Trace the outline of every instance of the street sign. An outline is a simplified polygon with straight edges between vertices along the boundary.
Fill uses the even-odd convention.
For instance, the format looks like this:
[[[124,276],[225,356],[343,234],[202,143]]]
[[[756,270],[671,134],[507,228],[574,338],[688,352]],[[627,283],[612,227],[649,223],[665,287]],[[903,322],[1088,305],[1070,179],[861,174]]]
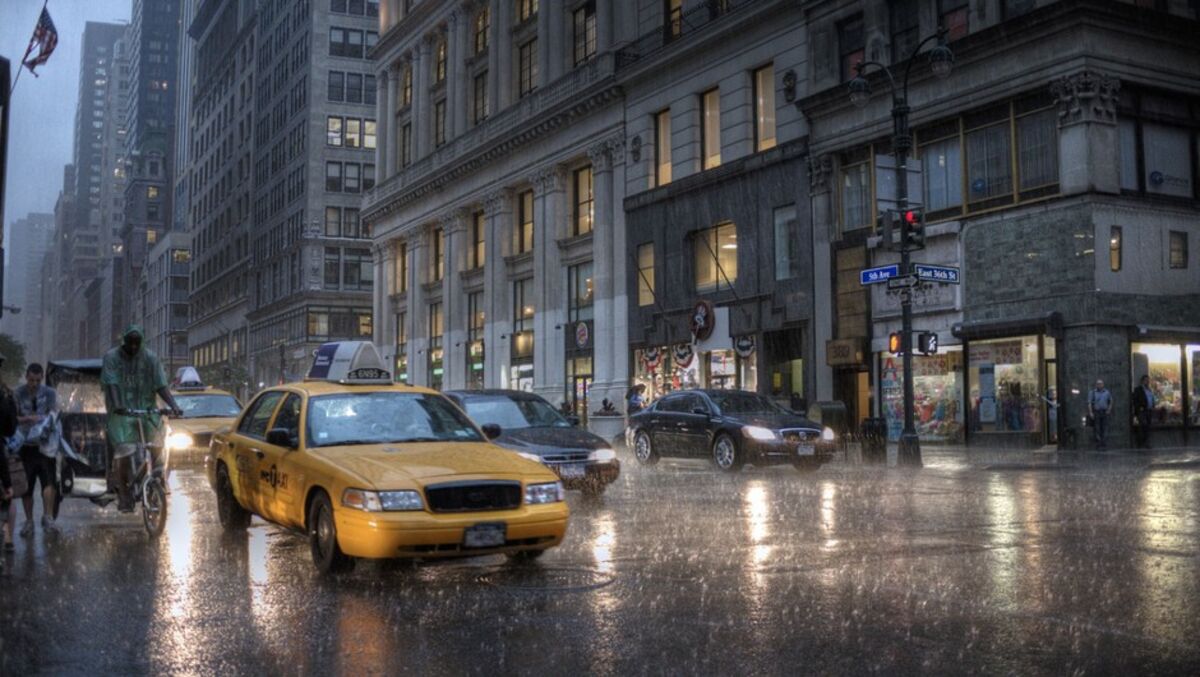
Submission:
[[[916,286],[918,282],[918,278],[912,274],[903,276],[890,278],[887,281],[888,290],[896,289],[909,288]]]
[[[882,283],[891,278],[899,276],[899,267],[897,263],[873,268],[865,269],[860,272],[860,285],[868,285]]]
[[[919,279],[947,284],[959,284],[960,280],[960,272],[957,267],[922,264],[915,264],[915,268],[916,274]]]

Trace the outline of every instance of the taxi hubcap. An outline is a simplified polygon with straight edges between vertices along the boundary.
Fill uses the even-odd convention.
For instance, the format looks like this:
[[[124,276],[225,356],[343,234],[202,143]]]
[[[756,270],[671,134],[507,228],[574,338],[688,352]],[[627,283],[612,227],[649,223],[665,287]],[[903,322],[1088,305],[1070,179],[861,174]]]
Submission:
[[[732,444],[726,439],[722,439],[717,443],[716,456],[717,463],[722,467],[728,467],[733,463],[734,452]]]
[[[638,437],[636,443],[636,451],[638,459],[644,461],[648,459],[650,446],[648,438],[643,434]]]
[[[332,526],[327,509],[323,508],[320,510],[317,527],[317,544],[320,551],[324,554],[329,552],[329,544],[332,537]]]

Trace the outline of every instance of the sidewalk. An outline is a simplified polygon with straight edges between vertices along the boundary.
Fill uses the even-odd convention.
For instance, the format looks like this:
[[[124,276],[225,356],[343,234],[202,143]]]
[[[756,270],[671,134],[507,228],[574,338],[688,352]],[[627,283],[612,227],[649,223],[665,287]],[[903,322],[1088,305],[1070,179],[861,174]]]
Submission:
[[[1048,470],[1103,466],[1136,468],[1141,467],[1149,470],[1166,469],[1200,468],[1200,447],[1167,447],[1148,450],[1130,449],[1111,449],[1103,451],[1083,450],[1058,450],[1052,447],[1037,449],[990,448],[959,445],[942,445],[924,444],[921,449],[923,467],[959,470],[973,469],[994,470]],[[863,466],[860,444],[849,443],[846,455],[836,455],[833,465]],[[897,466],[897,445],[891,442],[888,446],[888,467]]]

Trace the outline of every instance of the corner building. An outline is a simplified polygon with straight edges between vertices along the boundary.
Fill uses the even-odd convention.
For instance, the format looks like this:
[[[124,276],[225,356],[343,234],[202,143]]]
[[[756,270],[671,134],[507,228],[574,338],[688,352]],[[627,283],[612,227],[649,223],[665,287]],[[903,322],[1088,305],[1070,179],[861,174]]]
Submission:
[[[945,26],[956,60],[948,79],[936,80],[925,61],[914,62],[909,91],[914,148],[910,166],[920,167],[924,181],[918,196],[927,217],[926,249],[912,255],[915,262],[960,266],[962,285],[929,287],[914,299],[914,327],[939,333],[939,354],[913,357],[917,429],[922,439],[996,446],[1090,448],[1092,431],[1084,425],[1088,391],[1101,378],[1113,394],[1109,447],[1132,446],[1130,389],[1146,374],[1155,394],[1152,446],[1194,445],[1200,434],[1200,265],[1194,252],[1200,228],[1196,167],[1200,109],[1200,56],[1194,46],[1200,27],[1195,3],[1107,1],[911,0],[904,2],[801,2],[809,20],[811,93],[796,103],[810,121],[813,226],[830,236],[829,248],[816,254],[831,261],[834,288],[818,312],[830,328],[835,399],[863,402],[888,421],[890,438],[897,439],[903,422],[900,358],[887,352],[887,335],[900,329],[900,303],[878,284],[867,291],[858,285],[858,270],[898,260],[880,248],[874,225],[885,191],[879,159],[891,153],[891,99],[883,73],[867,71],[874,95],[863,109],[852,107],[845,84],[862,58],[886,63],[900,79],[916,42]]]
[[[582,3],[523,0],[448,2],[389,0],[380,6],[381,39],[371,54],[377,66],[380,184],[365,198],[364,213],[375,243],[375,341],[393,354],[397,379],[438,388],[515,388],[537,392],[556,404],[567,400],[584,417],[606,396],[619,402],[628,383],[624,195],[627,167],[621,93],[616,77],[616,48],[637,36],[635,4],[603,0]]]

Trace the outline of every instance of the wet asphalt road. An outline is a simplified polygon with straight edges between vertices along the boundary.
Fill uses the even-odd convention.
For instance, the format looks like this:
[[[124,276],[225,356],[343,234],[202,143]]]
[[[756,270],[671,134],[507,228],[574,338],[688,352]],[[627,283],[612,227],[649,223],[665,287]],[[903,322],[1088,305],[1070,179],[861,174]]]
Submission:
[[[509,566],[501,556],[416,567],[369,564],[340,580],[317,579],[303,538],[256,520],[245,535],[223,535],[208,486],[197,469],[176,470],[168,531],[160,541],[149,541],[137,519],[75,500],[64,505],[63,536],[19,541],[0,579],[0,674],[597,674],[1098,673],[1197,674],[1200,657],[1200,475],[1194,468],[1152,472],[1128,467],[1082,467],[1058,472],[989,471],[934,461],[921,471],[841,466],[802,476],[789,468],[749,469],[737,476],[720,476],[703,464],[670,464],[644,471],[625,456],[625,474],[599,502],[571,494],[572,517],[566,543],[533,565]]]

